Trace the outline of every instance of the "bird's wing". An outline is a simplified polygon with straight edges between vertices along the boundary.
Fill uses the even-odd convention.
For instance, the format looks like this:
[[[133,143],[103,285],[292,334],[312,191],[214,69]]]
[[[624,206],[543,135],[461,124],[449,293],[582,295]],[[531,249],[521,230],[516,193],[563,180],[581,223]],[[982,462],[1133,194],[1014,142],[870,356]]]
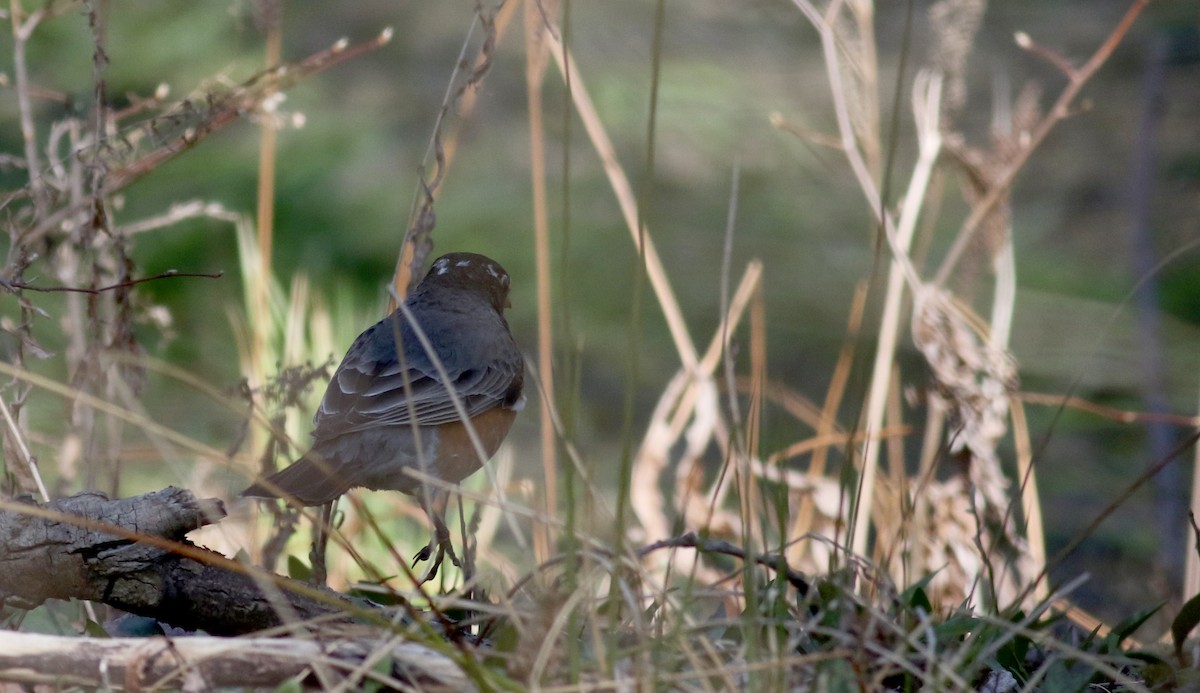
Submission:
[[[402,361],[394,356],[384,360],[353,358],[349,354],[332,378],[315,418],[314,436],[320,439],[380,426],[408,426],[414,421],[422,427],[460,420],[450,390],[456,394],[469,417],[505,402],[516,374],[514,367],[503,361],[493,360],[479,368],[455,369],[447,364],[451,387],[446,387],[429,359],[417,357]]]

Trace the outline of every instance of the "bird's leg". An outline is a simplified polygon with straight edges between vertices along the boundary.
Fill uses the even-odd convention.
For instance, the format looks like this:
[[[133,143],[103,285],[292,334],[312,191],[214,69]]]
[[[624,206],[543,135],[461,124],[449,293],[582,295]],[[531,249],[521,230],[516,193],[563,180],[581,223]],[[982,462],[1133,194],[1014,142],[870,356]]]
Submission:
[[[425,507],[426,512],[434,528],[433,536],[429,544],[424,547],[414,556],[413,565],[419,562],[427,560],[434,555],[434,560],[421,582],[427,582],[435,577],[446,555],[450,556],[451,563],[460,568],[462,564],[453,548],[449,530],[444,521],[444,515],[449,499],[449,493],[444,490],[438,490],[433,496]],[[436,547],[436,555],[433,554]]]
[[[327,581],[327,566],[326,559],[327,547],[332,527],[332,522],[336,503],[336,499],[321,506],[313,532],[313,545],[310,553],[311,579],[315,584],[324,586]]]
[[[413,565],[420,561],[428,560],[431,556],[435,556],[431,564],[420,581],[421,584],[431,581],[435,578],[444,559],[447,548],[450,544],[449,532],[444,522],[442,515],[445,509],[447,494],[441,493],[435,497],[430,505],[426,507],[426,512],[434,527],[434,532],[430,542],[418,552],[414,559]],[[433,553],[436,546],[436,554]]]
[[[439,548],[449,540],[449,533],[442,519],[448,500],[448,494],[443,491],[433,491],[426,489],[427,495],[421,499],[422,508],[424,509],[434,528],[433,536],[428,544],[418,551],[413,560],[413,567],[416,563],[428,560],[433,554],[434,547]]]

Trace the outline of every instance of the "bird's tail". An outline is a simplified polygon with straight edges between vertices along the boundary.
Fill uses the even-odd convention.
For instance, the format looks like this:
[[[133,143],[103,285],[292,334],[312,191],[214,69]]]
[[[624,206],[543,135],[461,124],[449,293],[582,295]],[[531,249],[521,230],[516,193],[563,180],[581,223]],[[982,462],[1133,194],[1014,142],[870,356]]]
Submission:
[[[354,479],[344,473],[338,468],[345,466],[333,464],[323,459],[319,459],[311,452],[286,468],[268,477],[259,480],[239,494],[244,497],[281,498],[306,506],[320,505],[329,502],[346,492],[354,483]]]

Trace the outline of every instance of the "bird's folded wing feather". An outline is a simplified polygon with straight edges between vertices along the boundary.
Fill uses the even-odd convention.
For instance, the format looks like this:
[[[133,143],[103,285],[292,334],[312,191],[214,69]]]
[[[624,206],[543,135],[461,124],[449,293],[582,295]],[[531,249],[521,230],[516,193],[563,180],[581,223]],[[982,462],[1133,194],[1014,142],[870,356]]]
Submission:
[[[313,435],[322,439],[377,426],[409,425],[414,421],[423,427],[461,420],[450,392],[451,388],[470,417],[503,403],[514,374],[511,368],[500,362],[493,362],[484,367],[448,372],[452,379],[450,389],[444,386],[435,369],[419,368],[410,363],[405,370],[396,360],[377,371],[378,363],[343,363],[332,379],[313,422],[317,425]]]

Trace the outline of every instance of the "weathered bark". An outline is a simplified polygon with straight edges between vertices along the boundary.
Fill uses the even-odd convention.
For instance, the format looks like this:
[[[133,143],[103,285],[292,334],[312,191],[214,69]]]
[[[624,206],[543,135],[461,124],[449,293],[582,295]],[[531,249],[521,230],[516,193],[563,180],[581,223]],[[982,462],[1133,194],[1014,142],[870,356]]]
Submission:
[[[183,539],[188,532],[220,520],[226,514],[220,500],[197,500],[189,491],[171,487],[141,496],[113,501],[98,493],[87,493],[41,505],[28,500],[0,501],[0,604],[29,609],[51,598],[94,600],[181,628],[221,635],[243,634],[279,626],[284,622],[322,617],[318,632],[327,639],[233,639],[198,636],[171,638],[116,638],[58,637],[0,631],[0,681],[138,688],[167,686],[199,691],[232,686],[273,687],[294,676],[312,672],[325,687],[344,677],[371,677],[385,685],[417,687],[422,690],[470,690],[471,686],[455,661],[421,644],[408,642],[374,626],[333,623],[373,609],[326,589],[251,570]],[[379,669],[386,659],[391,668]]]
[[[261,638],[236,639],[207,637],[162,638],[94,638],[55,636],[0,631],[0,681],[55,685],[59,687],[81,686],[141,690],[163,687],[197,691],[228,687],[275,687],[287,679],[307,672],[316,663],[322,663],[330,684],[348,676],[366,676],[391,687],[409,686],[422,690],[470,691],[474,689],[452,659],[419,645],[400,641],[358,640],[323,643],[310,641]],[[391,657],[391,666],[383,673],[374,663],[382,657]]]
[[[220,635],[243,634],[282,625],[281,613],[300,619],[345,614],[352,603],[335,592],[302,584],[277,576],[241,570],[222,555],[195,546],[183,538],[188,532],[224,518],[225,512],[220,500],[199,501],[187,490],[170,487],[138,497],[111,501],[99,493],[86,493],[42,505],[27,501],[0,501],[0,604],[30,609],[51,598],[93,600],[189,630],[201,630]]]

